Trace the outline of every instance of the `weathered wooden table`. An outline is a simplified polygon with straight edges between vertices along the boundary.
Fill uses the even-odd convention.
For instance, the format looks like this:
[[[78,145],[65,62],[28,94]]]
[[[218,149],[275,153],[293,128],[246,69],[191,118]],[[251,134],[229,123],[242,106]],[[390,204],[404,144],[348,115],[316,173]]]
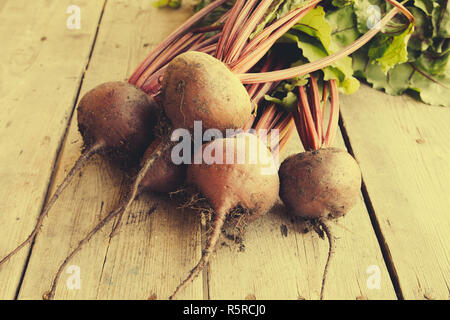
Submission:
[[[80,95],[101,82],[126,79],[146,54],[191,13],[188,2],[178,11],[154,9],[150,0],[0,0],[0,257],[7,253],[29,234],[45,202],[79,156],[82,141],[77,131],[74,110]],[[351,150],[360,164],[364,180],[360,202],[347,216],[333,225],[337,239],[337,250],[325,292],[326,299],[449,299],[450,125],[450,109],[423,105],[406,96],[393,97],[363,86],[357,94],[342,98],[342,136],[336,143]],[[109,241],[112,223],[94,237],[72,262],[73,267],[63,274],[56,292],[56,299],[146,299],[153,296],[165,300],[200,257],[205,231],[197,212],[177,210],[166,198],[147,195],[136,201],[119,235]],[[209,266],[195,282],[180,294],[180,298],[205,299],[317,299],[329,244],[312,232],[304,234],[301,226],[290,221],[283,207],[279,206],[248,229],[244,252],[235,247],[223,246],[218,249]],[[88,164],[81,175],[74,180],[45,219],[32,247],[27,247],[0,269],[0,299],[41,299],[61,261],[95,223],[117,204],[126,187],[123,173],[107,165],[103,159],[97,157]],[[69,281],[78,269],[81,281],[81,289]],[[71,4],[81,9],[80,30],[73,15],[76,11]],[[287,154],[297,151],[300,143],[296,136]],[[156,209],[150,216],[146,213],[156,204]]]

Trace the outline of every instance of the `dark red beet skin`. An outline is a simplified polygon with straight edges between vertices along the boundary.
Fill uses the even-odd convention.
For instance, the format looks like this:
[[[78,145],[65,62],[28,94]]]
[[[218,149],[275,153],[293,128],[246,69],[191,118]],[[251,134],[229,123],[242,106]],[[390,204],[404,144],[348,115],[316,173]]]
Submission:
[[[212,229],[201,259],[188,276],[177,288],[170,298],[172,299],[197,276],[207,263],[220,236],[221,230],[228,215],[239,205],[243,210],[247,223],[265,214],[275,203],[278,198],[279,186],[279,179],[275,162],[271,153],[265,144],[255,134],[241,133],[232,138],[218,139],[204,145],[202,150],[204,158],[209,163],[193,164],[188,167],[187,182],[198,190],[202,195],[206,197],[209,203],[214,210],[214,220]],[[215,163],[205,153],[206,149],[215,150],[213,157],[218,153],[222,154],[223,163]],[[235,164],[225,164],[225,159],[235,159]],[[237,163],[237,159],[245,154],[244,162]]]
[[[335,148],[328,148],[315,151],[310,151],[290,156],[282,164],[279,170],[280,182],[280,197],[290,210],[294,214],[301,217],[314,219],[324,217],[336,218],[345,215],[355,204],[360,194],[361,182],[361,173],[358,165],[352,156],[345,151]]]
[[[237,77],[222,62],[207,54],[193,51],[189,51],[178,56],[169,63],[163,79],[162,96],[163,105],[167,116],[175,129],[180,128],[193,130],[194,121],[202,121],[203,130],[211,128],[218,129],[224,133],[226,129],[234,129],[241,128],[251,116],[252,108],[250,98],[245,88]]]
[[[79,130],[83,138],[85,148],[87,149],[96,144],[101,144],[108,155],[124,164],[133,164],[137,163],[153,138],[153,133],[154,127],[157,121],[157,107],[152,98],[139,89],[125,82],[109,82],[100,85],[87,93],[83,97],[80,101],[78,108],[78,124]]]
[[[236,129],[242,127],[251,115],[252,107],[248,93],[240,81],[222,62],[207,54],[199,52],[190,51],[181,54],[174,58],[168,65],[163,77],[161,97],[165,115],[170,121],[170,125],[163,126],[162,131],[172,131],[167,128],[179,129],[181,128],[193,131],[194,123],[200,120],[203,130],[212,129],[218,129],[224,133],[228,129]],[[145,190],[164,192],[173,190],[180,180],[184,180],[184,167],[174,166],[170,158],[170,151],[172,144],[167,137],[160,137],[153,142],[142,159],[140,169],[124,203],[123,207],[113,232],[114,235],[122,218],[129,208],[136,195]],[[114,137],[114,141],[121,142],[121,137]],[[128,132],[133,132],[134,124]]]
[[[101,153],[111,162],[125,167],[137,164],[149,143],[153,138],[153,132],[157,119],[156,105],[152,99],[139,89],[127,83],[121,82],[109,82],[97,86],[82,97],[77,110],[78,114],[78,126],[84,142],[82,153],[68,174],[45,206],[32,232],[23,242],[0,261],[0,265],[7,261],[22,248],[31,242],[42,224],[44,218],[78,171],[82,168],[93,155]]]
[[[139,191],[151,191],[161,193],[165,193],[173,191],[180,187],[185,182],[186,172],[186,165],[183,164],[179,165],[175,165],[171,158],[171,148],[168,148],[163,151],[161,155],[155,159],[154,163],[151,167],[151,169],[147,171],[139,186]],[[147,149],[143,157],[142,163],[145,163],[145,160],[153,155],[155,151],[155,149],[160,146],[153,143]]]

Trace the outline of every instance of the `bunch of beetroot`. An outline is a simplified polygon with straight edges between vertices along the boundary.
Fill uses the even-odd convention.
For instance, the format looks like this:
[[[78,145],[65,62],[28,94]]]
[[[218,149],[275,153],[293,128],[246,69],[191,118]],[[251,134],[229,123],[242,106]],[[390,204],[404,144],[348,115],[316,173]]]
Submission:
[[[320,221],[324,226],[323,219],[342,216],[353,206],[359,193],[361,178],[358,166],[350,155],[331,147],[339,116],[337,87],[333,80],[322,90],[329,88],[331,100],[331,115],[327,131],[322,130],[323,108],[327,94],[320,98],[315,77],[311,75],[308,88],[299,87],[298,108],[292,114],[273,105],[267,105],[263,98],[283,80],[317,71],[360,47],[379,31],[372,31],[349,47],[332,56],[303,66],[286,69],[285,63],[268,52],[282,35],[321,1],[315,0],[294,9],[284,16],[257,29],[271,5],[271,0],[237,0],[233,7],[210,26],[198,28],[196,24],[227,1],[217,0],[194,15],[149,54],[127,83],[113,82],[103,84],[91,90],[81,99],[77,109],[79,130],[83,138],[84,148],[81,156],[46,206],[30,236],[17,248],[2,260],[1,265],[34,238],[45,216],[74,175],[95,154],[100,154],[111,163],[120,165],[126,170],[134,170],[135,178],[124,200],[91,231],[65,260],[58,270],[47,298],[53,296],[59,276],[68,262],[95,233],[117,216],[112,235],[119,229],[121,218],[139,193],[147,191],[165,193],[176,190],[185,183],[205,197],[214,213],[212,231],[200,261],[175,291],[171,298],[194,279],[206,264],[220,236],[222,227],[230,214],[237,210],[250,222],[268,212],[280,196],[293,214]],[[174,143],[171,138],[174,129],[184,129],[193,133],[195,121],[201,121],[204,130],[214,129],[223,134],[229,129],[242,129],[233,135],[212,140],[194,152],[194,157],[203,158],[202,164],[175,165],[171,159]],[[276,160],[296,128],[307,152],[287,158],[281,166],[279,172]],[[278,130],[278,138],[275,143],[266,143],[267,131],[261,135],[260,129]],[[259,106],[265,111],[258,115]]]

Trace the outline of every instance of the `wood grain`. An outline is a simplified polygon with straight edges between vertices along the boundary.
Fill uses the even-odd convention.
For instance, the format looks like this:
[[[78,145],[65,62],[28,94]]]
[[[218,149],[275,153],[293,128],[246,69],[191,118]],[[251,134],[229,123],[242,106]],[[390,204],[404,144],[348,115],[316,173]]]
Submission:
[[[80,267],[82,285],[80,290],[72,290],[65,284],[71,275],[63,273],[54,299],[146,299],[156,294],[158,298],[167,298],[185,272],[180,265],[193,263],[200,255],[200,229],[197,216],[190,212],[181,213],[159,197],[147,195],[133,205],[119,235],[110,241],[108,236],[113,223],[104,228],[75,258],[71,264]],[[119,202],[120,195],[125,193],[127,181],[122,172],[108,164],[104,159],[97,157],[83,170],[82,176],[72,183],[50,213],[37,239],[23,283],[19,299],[39,299],[50,286],[52,278],[62,260],[94,225]],[[153,7],[150,1],[123,1],[107,1],[91,62],[80,94],[105,81],[124,80],[153,47],[157,44],[192,13],[190,5],[187,1],[183,8],[177,11],[159,10]],[[54,185],[60,182],[80,154],[81,141],[74,117],[62,154]],[[203,287],[195,284],[185,293],[184,297],[203,298]]]
[[[147,53],[191,14],[192,1],[184,1],[181,10],[157,9],[147,0],[108,0],[99,26],[104,1],[33,1],[0,1],[0,107],[0,129],[2,153],[0,157],[0,209],[0,254],[5,254],[29,233],[42,207],[48,186],[52,194],[80,154],[82,140],[77,130],[75,113],[55,167],[54,162],[76,99],[79,85],[82,79],[81,95],[101,82],[126,79]],[[449,113],[448,109],[425,106],[406,97],[394,97],[363,87],[356,95],[341,98],[346,133],[361,168],[371,203],[369,210],[379,225],[382,244],[405,297],[409,299],[448,298],[448,212],[450,183]],[[143,195],[133,205],[118,236],[110,240],[111,223],[95,236],[70,264],[80,268],[81,286],[79,290],[70,288],[71,275],[64,271],[57,288],[56,299],[166,299],[199,259],[206,237],[199,213],[188,210],[177,210],[179,203],[163,196]],[[323,269],[328,251],[328,243],[313,232],[303,233],[305,225],[290,218],[281,204],[248,227],[243,248],[226,242],[216,250],[208,269],[178,297],[191,299],[318,299]],[[40,299],[49,286],[58,266],[84,235],[119,202],[127,187],[128,176],[99,157],[95,157],[74,180],[48,215],[38,236],[25,271],[26,249],[0,269],[0,299],[14,299],[23,271],[24,277],[18,295],[19,299]],[[349,214],[331,225],[337,239],[337,250],[325,292],[325,299],[397,299],[365,204],[361,195],[359,202]],[[82,30],[65,29],[68,4],[79,4],[82,14]],[[297,136],[291,143],[285,156],[302,150]],[[374,275],[379,270],[380,289],[366,285]],[[97,26],[99,30],[88,68],[83,78]],[[339,135],[336,145],[344,148],[344,142]],[[52,168],[56,173],[50,182]]]
[[[346,130],[356,157],[360,163],[370,199],[383,236],[391,256],[404,298],[409,299],[449,299],[450,268],[449,259],[450,229],[449,221],[450,199],[450,145],[448,140],[450,136],[450,109],[424,105],[407,96],[392,97],[364,86],[356,95],[344,98],[342,104],[342,112]]]
[[[300,221],[295,221],[290,218],[284,206],[279,205],[262,218],[249,225],[245,240],[245,251],[240,251],[239,247],[227,245],[218,249],[211,262],[208,275],[210,299],[245,299],[253,296],[257,299],[319,299],[323,271],[328,253],[328,240],[319,238],[315,231],[304,232],[306,225]],[[336,238],[336,253],[330,269],[324,299],[397,299],[365,206],[361,195],[359,202],[345,217],[329,224]],[[303,151],[297,134],[290,142],[284,157]],[[375,288],[366,285],[372,277],[371,265],[375,267],[380,277],[380,288]],[[335,145],[345,149],[342,139],[339,135]]]
[[[4,256],[26,238],[31,231],[39,214],[45,198],[58,150],[74,105],[82,75],[87,63],[104,1],[79,0],[75,1],[55,0],[44,1],[8,0],[0,3],[0,38],[2,43],[0,53],[0,149],[0,180],[1,184],[0,203],[0,257]],[[0,268],[0,299],[11,299],[15,296],[29,250],[28,246]],[[78,30],[68,30],[65,22],[69,16],[66,12],[67,7],[73,4],[86,8],[82,18],[82,28]]]

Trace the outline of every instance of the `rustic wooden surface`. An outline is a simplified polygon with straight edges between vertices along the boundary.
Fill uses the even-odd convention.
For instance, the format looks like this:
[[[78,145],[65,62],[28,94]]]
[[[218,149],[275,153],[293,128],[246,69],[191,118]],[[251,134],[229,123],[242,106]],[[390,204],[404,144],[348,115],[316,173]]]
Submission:
[[[148,0],[41,1],[1,0],[0,5],[0,129],[0,203],[0,256],[5,255],[30,232],[46,200],[67,173],[80,153],[81,139],[76,127],[76,112],[72,113],[80,95],[101,82],[126,79],[146,54],[190,14],[190,3],[186,1],[182,9],[175,11],[155,9]],[[450,146],[450,109],[427,106],[406,97],[392,97],[363,86],[357,94],[342,98],[342,134],[335,144],[353,152],[361,167],[364,180],[360,201],[350,213],[332,226],[337,238],[337,251],[325,292],[325,299],[449,299],[449,273]],[[71,289],[65,284],[70,274],[62,273],[55,299],[166,299],[199,258],[206,231],[197,212],[176,209],[177,203],[160,196],[143,195],[133,206],[118,236],[109,241],[110,222],[70,263],[80,268],[81,290]],[[208,268],[178,297],[190,299],[318,299],[323,268],[329,245],[313,232],[303,233],[304,225],[290,219],[280,204],[271,212],[248,228],[244,251],[233,245],[219,246]],[[126,187],[127,176],[96,156],[74,180],[47,216],[33,246],[25,248],[0,269],[0,299],[41,299],[59,265],[87,231],[117,204]],[[66,29],[67,7],[72,4],[79,5],[82,14],[80,31]],[[380,288],[369,287],[366,283],[379,271]],[[300,149],[297,136],[290,145],[286,156]]]

